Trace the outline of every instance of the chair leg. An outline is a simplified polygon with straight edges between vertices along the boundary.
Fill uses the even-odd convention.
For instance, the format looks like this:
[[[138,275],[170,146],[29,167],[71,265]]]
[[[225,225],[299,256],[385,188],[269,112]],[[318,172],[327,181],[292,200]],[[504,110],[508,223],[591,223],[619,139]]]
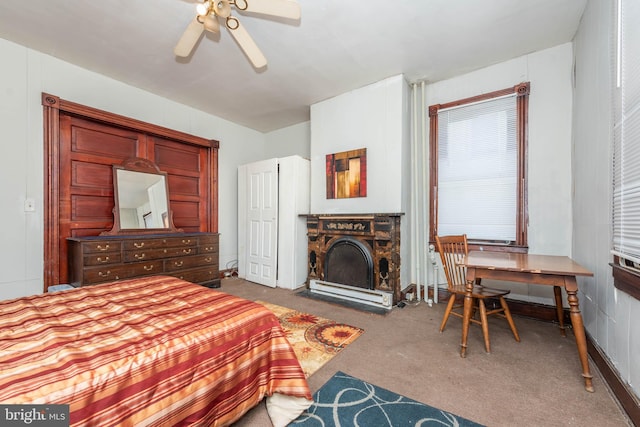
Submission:
[[[486,308],[484,301],[478,298],[478,303],[480,311],[481,323],[484,339],[486,352],[490,354],[490,343],[487,317]]]
[[[449,299],[440,327],[440,332],[443,332],[455,302],[456,295],[452,294]]]
[[[504,298],[500,296],[500,303],[504,311],[504,314],[508,322],[513,334],[516,341],[520,343],[520,338],[513,320],[509,309],[507,304]]]
[[[471,316],[472,319],[475,318],[476,314],[479,310],[479,305],[480,299],[474,299],[473,304]]]

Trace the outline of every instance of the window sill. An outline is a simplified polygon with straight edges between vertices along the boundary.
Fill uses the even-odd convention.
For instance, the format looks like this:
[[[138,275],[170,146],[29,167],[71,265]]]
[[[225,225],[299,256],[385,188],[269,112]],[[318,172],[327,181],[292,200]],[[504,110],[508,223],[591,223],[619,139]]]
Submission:
[[[627,268],[615,263],[610,263],[614,279],[614,284],[616,288],[628,294],[638,300],[640,300],[640,272],[630,268]]]
[[[521,253],[528,253],[528,246],[522,246],[501,244],[484,242],[475,242],[469,241],[468,246],[470,251],[477,251],[498,252]]]

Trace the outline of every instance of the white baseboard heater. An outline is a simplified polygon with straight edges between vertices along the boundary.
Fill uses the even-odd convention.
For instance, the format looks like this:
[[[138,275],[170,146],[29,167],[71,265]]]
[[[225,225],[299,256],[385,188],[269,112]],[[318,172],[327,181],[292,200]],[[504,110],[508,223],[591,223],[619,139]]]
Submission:
[[[310,292],[323,295],[367,305],[384,308],[390,310],[393,306],[393,296],[391,292],[387,292],[362,288],[346,285],[316,280],[310,280]]]

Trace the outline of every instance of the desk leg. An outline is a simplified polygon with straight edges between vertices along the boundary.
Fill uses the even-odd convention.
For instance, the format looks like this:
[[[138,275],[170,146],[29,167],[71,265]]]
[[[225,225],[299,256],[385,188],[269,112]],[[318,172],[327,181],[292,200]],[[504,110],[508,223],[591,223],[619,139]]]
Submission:
[[[554,286],[554,291],[556,306],[557,315],[561,334],[564,337],[566,337],[566,330],[564,324],[564,317],[562,300],[561,287],[559,286]]]
[[[475,268],[468,268],[466,275],[466,291],[464,299],[462,328],[462,336],[460,356],[464,358],[466,354],[468,333],[473,306],[473,302],[472,293],[475,280]]]
[[[587,350],[586,337],[584,329],[583,320],[579,307],[579,301],[577,295],[577,285],[575,277],[565,277],[565,288],[568,294],[568,299],[570,307],[570,316],[576,341],[576,343],[582,367],[585,384],[585,389],[589,392],[595,392],[592,383],[592,376],[590,373]]]

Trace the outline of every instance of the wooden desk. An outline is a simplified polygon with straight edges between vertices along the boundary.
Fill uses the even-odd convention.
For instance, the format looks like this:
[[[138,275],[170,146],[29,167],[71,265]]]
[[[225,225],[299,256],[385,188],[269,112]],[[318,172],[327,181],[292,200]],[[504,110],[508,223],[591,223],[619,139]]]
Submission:
[[[461,357],[465,357],[466,353],[468,332],[472,309],[472,302],[471,293],[474,281],[478,278],[546,285],[554,286],[558,315],[563,333],[561,287],[565,287],[570,307],[570,317],[575,335],[578,352],[582,367],[586,390],[590,392],[594,391],[589,367],[585,332],[577,294],[577,288],[576,276],[593,276],[593,273],[578,264],[568,257],[564,256],[552,256],[495,252],[471,251],[465,259],[467,290],[464,301],[463,323],[461,349]]]

